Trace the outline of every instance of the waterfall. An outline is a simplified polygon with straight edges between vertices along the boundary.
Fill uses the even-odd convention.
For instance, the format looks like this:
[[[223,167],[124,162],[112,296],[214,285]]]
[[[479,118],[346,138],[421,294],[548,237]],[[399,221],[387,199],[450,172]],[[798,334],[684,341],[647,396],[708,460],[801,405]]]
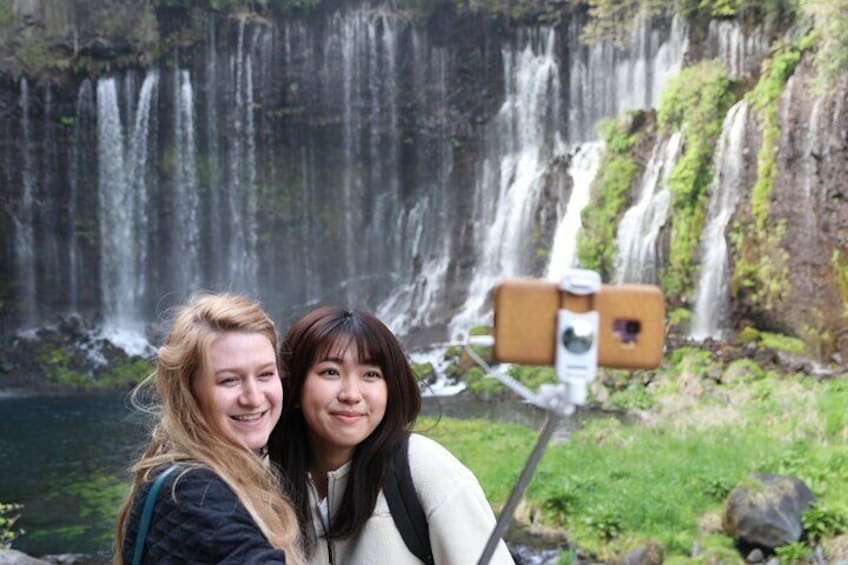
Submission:
[[[97,86],[98,149],[98,200],[100,224],[100,274],[104,319],[104,335],[131,352],[143,352],[147,345],[143,325],[144,317],[143,304],[145,290],[144,277],[147,232],[145,222],[147,197],[145,179],[149,115],[154,91],[158,82],[158,74],[154,71],[147,74],[139,98],[129,144],[125,140],[124,129],[121,124],[115,78],[100,79]]]
[[[257,294],[258,256],[256,246],[257,210],[256,181],[255,128],[253,114],[253,64],[249,49],[245,49],[245,21],[243,17],[239,22],[237,50],[230,62],[233,106],[229,125],[231,133],[228,137],[228,152],[229,170],[228,201],[231,227],[227,287],[253,295]]]
[[[370,109],[369,159],[370,165],[369,184],[376,197],[371,215],[367,218],[366,245],[369,255],[366,264],[370,272],[390,276],[399,270],[402,259],[397,252],[398,244],[398,230],[385,230],[400,216],[399,203],[400,180],[399,175],[400,138],[398,131],[396,67],[396,37],[395,22],[385,15],[370,19],[367,30],[368,38],[368,105]]]
[[[762,25],[758,25],[747,33],[743,31],[740,22],[736,20],[714,20],[709,23],[706,45],[707,49],[706,56],[720,60],[728,75],[732,78],[738,78],[758,73],[761,60],[769,53],[769,40],[765,33]]]
[[[404,333],[413,328],[429,324],[442,299],[451,250],[450,240],[444,233],[449,229],[446,209],[448,180],[452,167],[452,149],[449,141],[451,129],[446,113],[450,67],[446,49],[428,46],[415,29],[412,34],[412,90],[415,94],[415,104],[424,111],[424,116],[437,116],[432,122],[418,124],[420,128],[431,127],[434,131],[435,143],[415,143],[416,178],[423,187],[423,197],[407,211],[398,215],[395,231],[400,235],[398,258],[402,258],[392,274],[392,281],[395,288],[377,309],[379,317],[396,332]],[[427,165],[431,153],[437,165],[433,171]]]
[[[597,154],[593,123],[630,105],[653,105],[664,77],[675,70],[686,48],[682,20],[672,20],[668,30],[639,21],[624,46],[585,47],[576,42],[577,27],[520,29],[505,43],[496,25],[470,26],[481,49],[461,50],[436,26],[416,27],[393,9],[365,4],[284,19],[209,18],[204,41],[166,70],[130,70],[81,83],[69,99],[52,91],[52,116],[44,116],[25,81],[8,135],[20,137],[16,148],[7,150],[10,217],[8,263],[14,266],[14,298],[23,308],[4,324],[16,328],[44,322],[65,310],[102,318],[111,338],[135,335],[188,292],[199,287],[255,294],[284,323],[315,303],[348,300],[353,306],[374,310],[400,334],[437,336],[449,324],[459,332],[486,320],[486,297],[498,277],[551,275],[574,263],[575,236]],[[56,170],[41,167],[54,161],[46,131],[55,127]],[[56,238],[46,233],[58,223]],[[70,145],[63,154],[63,133]]]
[[[711,196],[708,208],[706,223],[701,239],[700,250],[701,275],[697,287],[697,296],[693,321],[692,337],[700,341],[708,337],[721,338],[729,316],[729,287],[730,271],[725,230],[734,212],[743,188],[744,176],[744,161],[742,160],[747,113],[747,106],[744,99],[732,107],[723,121],[722,130],[713,160],[713,179],[707,191]]]
[[[90,165],[83,149],[89,140],[90,133],[96,126],[96,110],[93,91],[90,79],[84,79],[78,90],[77,97],[69,167],[69,188],[68,205],[69,239],[68,249],[69,311],[80,312],[80,279],[84,274],[80,238],[77,228],[78,203],[82,195],[81,192],[88,190],[91,185]]]
[[[124,136],[120,120],[116,85],[114,77],[99,80],[97,90],[99,178],[98,189],[100,217],[101,258],[101,283],[106,331],[110,333],[119,331],[133,324],[141,313],[136,308],[135,284],[138,279],[135,260],[134,199],[126,175],[124,155]]]
[[[199,223],[198,210],[199,206],[198,183],[196,171],[196,158],[194,108],[194,97],[189,72],[185,70],[176,69],[174,80],[174,101],[175,115],[174,126],[176,165],[173,195],[174,199],[173,256],[178,267],[179,280],[176,287],[184,292],[197,290],[200,284],[199,243]]]
[[[35,247],[38,255],[37,268],[42,275],[37,284],[40,290],[39,304],[42,311],[40,318],[47,312],[60,312],[67,311],[68,303],[66,296],[68,285],[66,276],[68,272],[66,261],[67,257],[64,247],[66,243],[65,227],[66,223],[66,207],[58,202],[47,202],[44,195],[61,193],[60,164],[53,91],[49,84],[44,89],[41,136],[42,140],[42,151],[40,167],[41,176],[33,221],[36,227]]]
[[[618,225],[616,241],[618,251],[615,261],[616,278],[618,283],[636,283],[653,284],[657,283],[657,269],[660,262],[657,256],[657,239],[661,228],[666,222],[671,201],[671,195],[667,185],[668,178],[680,155],[682,144],[682,135],[678,131],[661,143],[655,145],[644,172],[641,180],[638,201],[626,211]]]
[[[134,229],[137,235],[135,263],[138,276],[135,285],[135,294],[139,308],[143,303],[148,289],[144,272],[147,268],[149,251],[148,244],[150,230],[149,209],[151,183],[148,162],[149,149],[148,141],[152,136],[150,132],[151,108],[155,107],[154,100],[157,94],[159,75],[158,70],[149,70],[146,75],[139,93],[134,117],[131,121],[132,126],[129,144],[128,179],[131,184],[131,191],[135,200]],[[134,96],[130,95],[129,100],[135,100]]]
[[[342,190],[342,203],[344,208],[345,258],[345,280],[349,281],[354,278],[356,270],[356,254],[354,232],[358,223],[354,213],[353,193],[359,190],[357,179],[355,175],[361,151],[360,125],[360,116],[357,110],[362,106],[361,95],[357,79],[361,71],[359,67],[364,55],[357,48],[362,42],[357,40],[364,22],[361,14],[357,13],[360,17],[339,17],[338,22],[342,26],[341,30],[343,108],[343,148],[344,168]],[[345,287],[346,300],[350,303],[353,299],[351,288]]]
[[[628,109],[657,107],[662,90],[667,79],[679,73],[688,48],[688,29],[683,17],[674,15],[668,37],[662,38],[659,31],[651,29],[649,20],[641,16],[636,18],[627,41],[620,48],[607,40],[590,46],[583,46],[579,39],[583,24],[575,20],[568,26],[568,49],[572,53],[569,68],[569,141],[573,143],[596,139],[595,124],[602,118],[615,116]]]
[[[20,292],[20,308],[22,325],[26,328],[32,328],[37,322],[37,303],[35,235],[34,230],[34,209],[35,173],[33,161],[34,150],[32,139],[33,135],[30,117],[30,97],[28,81],[24,77],[21,81],[20,105],[22,134],[21,187],[20,197],[13,220],[14,226],[16,267]]]
[[[222,173],[220,165],[218,119],[222,112],[219,102],[219,88],[217,82],[218,55],[217,50],[215,20],[210,18],[207,40],[204,70],[205,112],[206,129],[205,142],[206,165],[209,178],[214,180],[209,183],[207,208],[209,218],[221,218],[225,212],[222,203],[222,184],[220,180]],[[212,280],[217,281],[226,275],[226,253],[221,252],[225,247],[227,225],[208,229],[209,248],[216,250],[209,258],[209,269],[212,274]]]
[[[568,172],[573,181],[572,191],[564,213],[557,227],[551,252],[551,258],[547,270],[546,279],[559,282],[567,270],[577,264],[576,245],[577,234],[581,226],[581,213],[583,209],[589,202],[591,185],[600,164],[604,148],[603,142],[588,142],[578,145],[575,149],[570,162]]]
[[[451,323],[450,334],[455,335],[485,321],[484,308],[489,292],[497,280],[503,277],[529,274],[528,259],[533,258],[527,247],[532,240],[533,228],[531,214],[540,194],[540,181],[556,151],[563,152],[562,144],[557,142],[558,132],[553,129],[560,123],[559,109],[560,81],[557,61],[554,49],[556,36],[554,28],[546,28],[528,34],[521,49],[505,49],[502,54],[504,67],[505,99],[486,138],[487,152],[475,191],[476,197],[474,217],[477,256],[467,302]]]

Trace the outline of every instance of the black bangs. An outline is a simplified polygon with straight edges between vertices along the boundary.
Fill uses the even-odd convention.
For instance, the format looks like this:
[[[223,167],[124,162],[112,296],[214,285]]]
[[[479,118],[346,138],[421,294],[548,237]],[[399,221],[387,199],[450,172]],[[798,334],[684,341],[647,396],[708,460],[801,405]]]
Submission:
[[[345,312],[344,315],[325,327],[321,336],[317,336],[317,345],[312,358],[312,364],[331,359],[341,360],[346,352],[352,345],[355,349],[356,359],[357,364],[375,365],[385,370],[386,365],[388,345],[379,333],[349,312]]]

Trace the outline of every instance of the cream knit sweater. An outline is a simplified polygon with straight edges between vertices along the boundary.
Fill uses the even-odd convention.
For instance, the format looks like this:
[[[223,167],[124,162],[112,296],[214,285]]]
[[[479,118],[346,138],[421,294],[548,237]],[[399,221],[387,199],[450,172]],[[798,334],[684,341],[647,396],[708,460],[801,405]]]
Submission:
[[[475,565],[478,560],[495,525],[495,517],[475,476],[447,450],[438,443],[423,436],[412,434],[409,441],[409,462],[414,485],[428,522],[432,550],[436,565]],[[420,565],[421,561],[410,553],[395,526],[383,493],[379,492],[374,512],[357,538],[329,541],[324,537],[324,525],[316,489],[310,485],[310,499],[318,545],[309,562],[316,565],[331,564],[330,553],[333,565]],[[350,463],[329,474],[327,504],[334,513],[346,488]],[[514,563],[502,540],[491,560],[491,564],[510,564]]]

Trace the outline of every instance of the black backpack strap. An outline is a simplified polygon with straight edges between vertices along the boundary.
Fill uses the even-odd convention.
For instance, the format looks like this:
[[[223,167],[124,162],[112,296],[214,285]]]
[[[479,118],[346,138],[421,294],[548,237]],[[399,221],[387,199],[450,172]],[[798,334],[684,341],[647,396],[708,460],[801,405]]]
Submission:
[[[430,544],[428,522],[414,487],[409,466],[408,447],[408,438],[394,448],[390,456],[389,466],[383,484],[383,492],[388,504],[393,521],[410,552],[427,565],[433,565],[434,561]]]

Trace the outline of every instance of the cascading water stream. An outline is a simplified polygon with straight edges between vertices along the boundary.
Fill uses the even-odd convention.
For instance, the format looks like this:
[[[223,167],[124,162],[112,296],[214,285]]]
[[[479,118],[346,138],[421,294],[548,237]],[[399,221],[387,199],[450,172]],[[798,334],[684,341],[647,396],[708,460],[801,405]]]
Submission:
[[[587,142],[577,146],[571,159],[568,172],[573,181],[572,192],[567,204],[565,212],[557,227],[551,252],[551,256],[546,275],[547,279],[557,282],[561,281],[566,271],[577,264],[576,244],[577,234],[581,226],[581,212],[590,201],[590,191],[592,182],[597,172],[603,154],[604,146],[603,142]]]
[[[574,143],[596,139],[595,125],[600,119],[617,115],[628,109],[656,107],[666,79],[679,73],[688,47],[688,26],[681,16],[673,16],[669,34],[663,39],[658,31],[651,28],[651,21],[640,16],[633,22],[631,32],[626,42],[620,47],[606,40],[590,46],[583,45],[580,39],[582,24],[576,20],[568,27],[568,42],[571,55],[569,75],[569,142]]]
[[[176,162],[173,196],[175,201],[173,251],[173,257],[177,259],[179,277],[176,287],[185,291],[197,290],[200,284],[199,243],[199,202],[196,160],[194,98],[189,72],[185,70],[176,69],[174,79],[174,97],[175,119],[174,127]]]
[[[75,112],[74,126],[69,167],[69,185],[70,191],[68,199],[69,230],[70,234],[68,247],[69,263],[68,267],[69,293],[69,311],[78,313],[80,309],[80,281],[82,273],[82,260],[79,237],[77,230],[77,206],[81,191],[89,188],[88,164],[82,150],[87,140],[88,133],[96,127],[96,109],[93,90],[89,79],[84,79],[78,90]]]
[[[560,123],[559,109],[560,81],[557,60],[554,49],[556,34],[552,27],[530,33],[524,40],[523,47],[517,50],[506,49],[502,52],[504,68],[505,100],[487,137],[487,153],[476,188],[475,231],[478,235],[475,267],[466,303],[451,323],[450,332],[454,336],[485,321],[485,305],[490,289],[499,278],[529,273],[527,247],[532,238],[531,212],[540,196],[540,183],[558,145],[555,125]]]
[[[140,312],[136,311],[134,286],[138,278],[134,256],[135,236],[133,228],[134,201],[126,175],[124,149],[124,136],[119,114],[117,89],[115,78],[99,79],[97,88],[99,173],[98,196],[100,212],[101,264],[100,280],[103,297],[105,333],[116,333],[133,324],[133,320]]]
[[[21,81],[20,108],[22,117],[21,121],[23,150],[22,155],[21,188],[20,199],[13,220],[14,224],[16,269],[22,294],[20,308],[23,327],[29,329],[37,324],[37,297],[36,260],[34,222],[34,207],[35,173],[33,165],[33,156],[32,129],[30,115],[30,95],[28,82],[24,77]]]
[[[130,132],[128,170],[127,178],[131,185],[131,189],[135,203],[135,210],[133,220],[134,230],[137,235],[136,242],[136,253],[134,259],[138,275],[134,293],[139,309],[144,301],[148,287],[144,273],[147,267],[147,261],[149,254],[149,197],[152,183],[148,166],[149,146],[148,140],[152,137],[150,129],[151,115],[158,92],[159,72],[153,69],[147,72],[138,96],[136,115],[131,119],[132,127]],[[135,96],[130,96],[130,100],[134,100]]]
[[[742,158],[747,115],[747,105],[743,99],[733,106],[725,117],[713,161],[713,179],[707,192],[712,195],[709,203],[706,224],[701,238],[700,253],[701,275],[698,283],[691,335],[692,339],[721,338],[725,330],[729,312],[729,288],[730,270],[728,262],[728,248],[725,236],[725,230],[734,212],[743,189],[744,165]]]
[[[237,49],[230,61],[231,98],[233,102],[229,127],[232,134],[227,137],[228,175],[229,185],[227,189],[230,221],[229,259],[225,284],[230,288],[253,295],[257,294],[258,256],[256,247],[257,207],[255,126],[253,115],[253,64],[249,46],[245,47],[245,19],[239,21]]]
[[[656,145],[643,173],[638,201],[626,211],[618,225],[616,240],[618,252],[615,262],[616,266],[616,279],[618,283],[634,283],[655,284],[657,280],[657,270],[659,263],[657,252],[657,241],[660,230],[667,220],[671,199],[671,194],[667,185],[668,177],[679,158],[682,146],[682,135],[678,131],[662,142]]]
[[[365,42],[360,38],[364,32],[362,28],[367,24],[362,14],[358,12],[355,17],[342,17],[334,18],[334,24],[341,27],[342,78],[343,100],[343,148],[344,168],[342,188],[342,201],[344,208],[345,252],[345,282],[350,282],[355,278],[357,267],[357,252],[354,234],[358,221],[354,214],[353,193],[359,191],[361,180],[355,175],[361,152],[360,119],[359,109],[362,104],[359,80],[361,71],[360,64],[364,55],[359,48]],[[345,293],[348,302],[352,302],[354,298],[353,289],[345,283]]]
[[[222,176],[218,123],[222,110],[219,103],[218,70],[218,49],[216,41],[216,28],[214,19],[210,21],[207,36],[203,85],[205,93],[205,118],[206,126],[205,145],[206,165],[210,178],[217,179]],[[215,182],[208,187],[208,218],[222,218],[225,209],[221,183]],[[217,281],[220,276],[226,276],[227,254],[219,251],[209,257],[209,270],[213,273],[212,280]],[[227,226],[220,226],[208,230],[209,247],[216,250],[226,250]]]
[[[397,231],[401,236],[397,256],[406,259],[399,262],[394,279],[397,288],[377,308],[378,315],[395,331],[402,333],[413,327],[426,325],[439,304],[440,295],[444,292],[444,283],[451,251],[450,239],[444,236],[448,226],[447,215],[448,181],[452,166],[452,151],[450,143],[450,125],[446,116],[449,76],[450,72],[447,53],[443,48],[428,47],[416,30],[412,33],[413,90],[416,94],[416,102],[425,109],[424,116],[437,116],[436,122],[428,124],[435,130],[435,143],[419,143],[415,144],[417,169],[416,177],[424,187],[423,197],[410,209],[397,217]],[[435,153],[437,165],[435,171],[428,169],[426,156],[431,151]]]
[[[152,72],[147,75],[140,93],[128,151],[119,111],[116,82],[114,78],[99,79],[97,89],[98,145],[98,201],[100,212],[100,278],[104,315],[103,334],[129,352],[140,353],[148,346],[144,334],[143,313],[145,240],[147,236],[144,220],[146,213],[146,192],[144,183],[147,155],[148,125],[154,91],[158,82],[158,73]]]
[[[708,27],[706,44],[709,56],[718,57],[730,77],[739,78],[756,72],[762,59],[769,53],[769,40],[762,25],[757,26],[747,32],[743,31],[741,24],[736,20],[712,20]]]

